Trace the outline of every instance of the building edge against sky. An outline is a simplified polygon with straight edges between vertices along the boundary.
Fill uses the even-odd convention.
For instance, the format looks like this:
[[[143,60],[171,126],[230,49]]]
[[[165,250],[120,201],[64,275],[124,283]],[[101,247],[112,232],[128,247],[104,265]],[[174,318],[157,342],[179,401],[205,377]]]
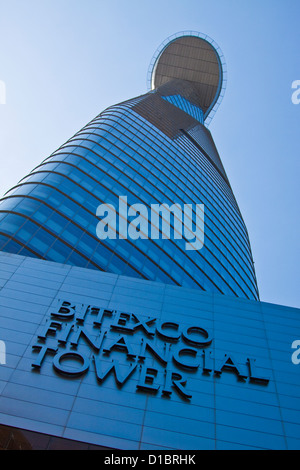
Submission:
[[[145,94],[110,107],[97,116],[3,196],[0,206],[0,309],[1,343],[6,349],[0,351],[0,445],[4,448],[51,448],[153,449],[300,449],[300,381],[291,358],[291,345],[300,333],[299,310],[260,302],[247,230],[207,124],[224,93],[224,60],[219,48],[205,35],[188,32],[177,34],[167,40],[155,55],[150,67],[151,89]],[[204,204],[204,246],[198,250],[186,250],[183,238],[108,238],[100,241],[97,232],[99,203],[117,208],[121,197],[127,197],[128,209],[138,203],[149,209],[152,204]]]

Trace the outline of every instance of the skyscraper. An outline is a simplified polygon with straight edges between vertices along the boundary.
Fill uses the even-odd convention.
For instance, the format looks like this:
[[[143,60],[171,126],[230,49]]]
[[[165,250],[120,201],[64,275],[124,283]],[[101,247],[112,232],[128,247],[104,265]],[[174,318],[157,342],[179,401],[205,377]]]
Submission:
[[[182,32],[164,44],[154,58],[149,80],[151,90],[143,95],[106,109],[47,158],[5,195],[0,204],[1,228],[1,250],[54,261],[188,287],[251,299],[258,299],[258,292],[247,230],[211,134],[206,126],[224,90],[223,56],[219,48],[200,35]],[[137,203],[144,204],[150,211],[150,205],[177,205],[202,203],[204,207],[204,247],[197,250],[185,250],[184,240],[175,237],[163,238],[163,233],[155,239],[140,235],[138,239],[112,239],[100,240],[97,236],[97,207],[101,204],[110,204],[117,208],[119,196],[126,196],[128,206]],[[191,215],[195,220],[195,210]]]
[[[149,92],[106,109],[33,170],[1,199],[0,211],[0,449],[102,449],[109,452],[107,463],[111,463],[116,449],[153,451],[167,451],[210,449],[300,449],[299,373],[300,339],[299,310],[260,302],[247,230],[211,134],[207,127],[224,93],[226,78],[224,58],[217,45],[198,33],[179,33],[163,43],[154,57],[149,70]]]

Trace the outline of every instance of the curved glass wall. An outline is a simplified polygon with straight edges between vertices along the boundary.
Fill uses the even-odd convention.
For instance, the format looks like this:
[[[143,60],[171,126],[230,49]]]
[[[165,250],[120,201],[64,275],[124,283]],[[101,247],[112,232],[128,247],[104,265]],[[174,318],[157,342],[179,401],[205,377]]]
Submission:
[[[240,297],[258,300],[258,292],[247,231],[216,148],[210,133],[204,125],[204,114],[198,100],[205,100],[205,91],[193,83],[176,78],[141,96],[109,108],[95,118],[4,195],[0,202],[0,250],[105,271]],[[171,237],[145,238],[143,232],[135,238],[122,239],[118,237],[99,240],[97,230],[99,219],[97,212],[99,205],[105,204],[116,209],[118,215],[120,196],[126,196],[128,205],[140,204],[150,212],[153,205],[189,205],[193,209],[190,216],[193,221],[196,204],[204,204],[204,246],[197,250],[187,250],[184,238]],[[170,218],[171,230],[175,229],[174,220]]]
[[[0,204],[0,230],[2,250],[75,265],[191,287],[199,287],[204,290],[250,298],[257,298],[257,290],[250,248],[246,229],[230,188],[220,171],[183,131],[173,141],[133,110],[135,104],[134,100],[110,108],[98,116],[36,168],[5,195]],[[139,202],[150,208],[150,204],[203,203],[205,208],[205,243],[201,250],[186,251],[182,240],[143,239],[133,240],[108,239],[101,241],[97,238],[96,229],[98,221],[96,214],[98,204],[105,203],[118,207],[118,197],[127,194],[129,205]]]

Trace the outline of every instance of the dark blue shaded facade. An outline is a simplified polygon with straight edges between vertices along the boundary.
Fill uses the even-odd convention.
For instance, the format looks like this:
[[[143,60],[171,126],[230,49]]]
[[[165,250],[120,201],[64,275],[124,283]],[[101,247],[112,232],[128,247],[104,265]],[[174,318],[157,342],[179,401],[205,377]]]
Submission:
[[[171,285],[153,282],[10,254],[0,253],[0,314],[1,340],[6,342],[6,364],[0,364],[0,424],[25,432],[29,445],[47,448],[49,439],[58,439],[62,449],[70,440],[78,442],[77,448],[87,445],[111,449],[135,450],[268,449],[300,449],[300,383],[299,366],[292,364],[292,342],[300,336],[299,310],[260,302],[234,298]],[[54,316],[63,300],[75,308],[73,317],[60,319]],[[98,313],[84,310],[90,306],[113,312],[105,315],[100,325]],[[40,353],[44,347],[53,349],[41,360]],[[66,356],[70,351],[86,358],[84,363],[75,356]],[[117,377],[110,368],[117,363],[119,368]],[[79,328],[83,328],[91,336],[78,335]],[[69,328],[72,323],[77,323],[64,343]],[[229,360],[225,363],[225,354],[233,361],[234,369]],[[36,433],[34,440],[28,431]],[[249,357],[254,368],[249,368]],[[146,372],[150,381],[144,381]],[[172,373],[174,383],[169,382]]]

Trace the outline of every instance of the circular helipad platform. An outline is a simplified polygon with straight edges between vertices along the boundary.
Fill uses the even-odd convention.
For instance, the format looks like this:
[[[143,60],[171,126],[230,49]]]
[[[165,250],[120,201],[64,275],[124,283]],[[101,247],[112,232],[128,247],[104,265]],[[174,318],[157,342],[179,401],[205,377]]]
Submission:
[[[202,109],[206,117],[218,100],[222,89],[224,92],[223,75],[223,56],[219,48],[214,46],[206,37],[202,37],[199,33],[186,32],[177,34],[174,39],[167,40],[156,53],[150,66],[150,88],[153,90],[166,83],[175,79],[188,81],[196,84],[200,100],[199,105]]]

